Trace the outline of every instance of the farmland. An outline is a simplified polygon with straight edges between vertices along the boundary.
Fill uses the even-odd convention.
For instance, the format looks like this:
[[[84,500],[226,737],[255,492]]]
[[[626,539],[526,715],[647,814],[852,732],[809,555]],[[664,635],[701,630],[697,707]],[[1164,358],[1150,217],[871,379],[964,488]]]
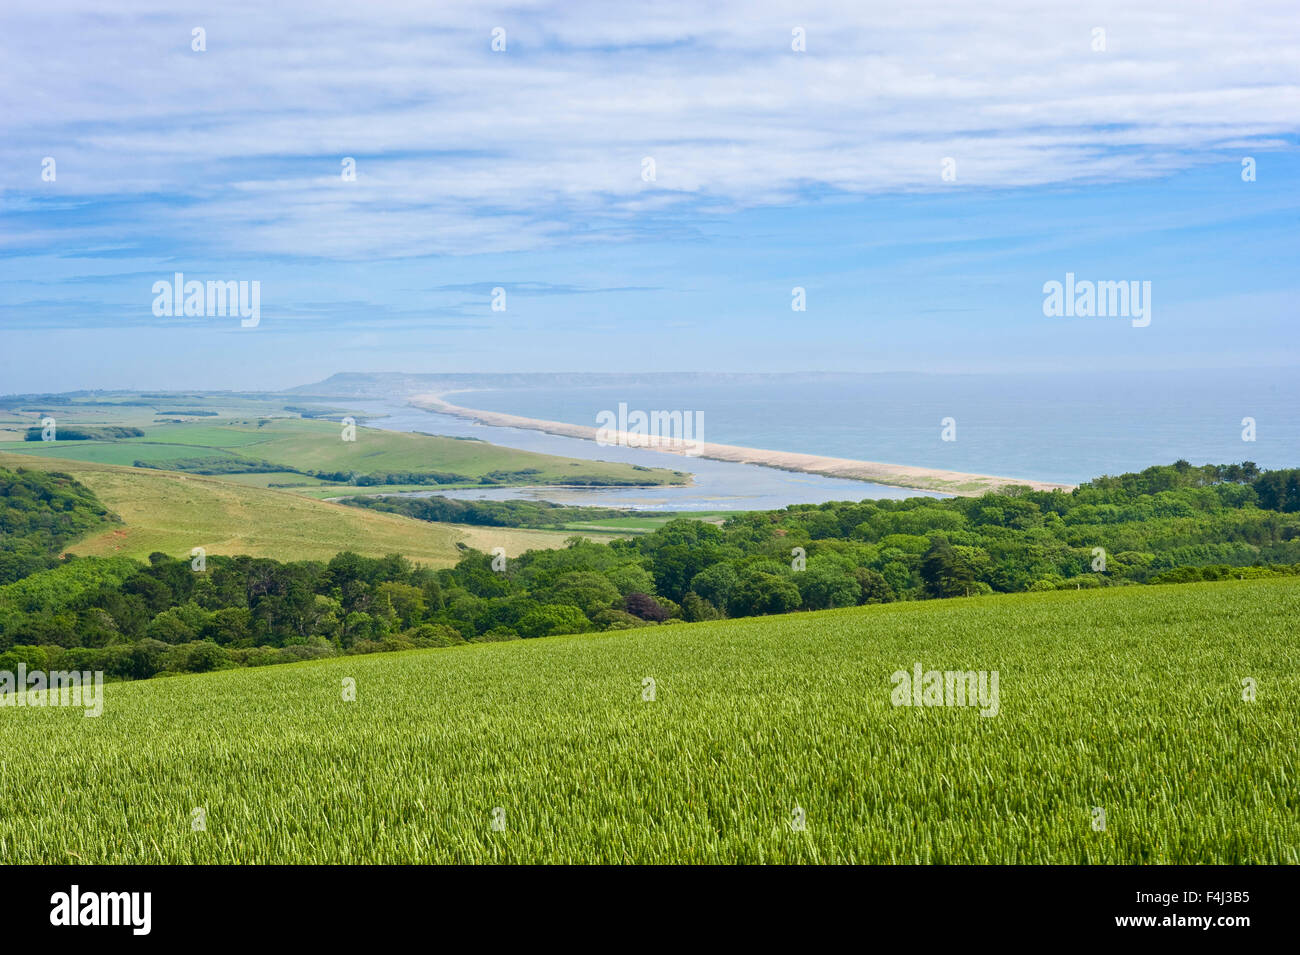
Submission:
[[[1282,579],[962,598],[368,656],[107,685],[103,716],[90,720],[74,709],[0,708],[0,850],[11,863],[527,862],[1297,863],[1300,843],[1300,637],[1300,580]],[[918,661],[927,668],[1000,671],[1000,712],[988,719],[972,708],[891,706],[891,674]],[[1255,701],[1242,699],[1247,676],[1258,683]],[[343,699],[344,679],[355,680],[356,701]],[[654,680],[654,700],[642,699],[647,676]]]
[[[681,472],[622,463],[583,460],[500,447],[486,442],[356,426],[348,441],[339,422],[298,417],[270,398],[263,403],[207,401],[217,415],[184,421],[136,404],[70,404],[48,406],[59,428],[125,425],[141,429],[141,436],[107,441],[22,441],[26,429],[38,426],[45,414],[19,402],[20,408],[0,409],[0,452],[126,466],[141,464],[172,470],[219,467],[237,472],[241,466],[279,465],[283,471],[240,475],[244,482],[260,487],[275,483],[307,486],[306,494],[323,482],[303,472],[320,472],[346,482],[348,475],[399,475],[399,489],[494,484],[652,485],[687,482],[688,476]],[[176,396],[169,400],[191,410],[206,403],[196,397]],[[348,493],[348,485],[337,485],[316,495]],[[439,476],[420,485],[411,478],[422,474]]]
[[[226,479],[39,456],[0,453],[0,467],[46,469],[68,473],[91,489],[124,522],[78,541],[68,549],[81,556],[123,556],[143,559],[156,550],[175,556],[189,555],[193,547],[203,547],[208,554],[241,554],[289,559],[327,559],[347,549],[375,557],[394,552],[432,566],[450,566],[461,556],[456,542],[486,550],[501,545],[512,556],[528,549],[560,546],[571,532],[436,524],[309,499],[287,492],[240,485]],[[606,540],[610,537],[591,533],[591,539]]]

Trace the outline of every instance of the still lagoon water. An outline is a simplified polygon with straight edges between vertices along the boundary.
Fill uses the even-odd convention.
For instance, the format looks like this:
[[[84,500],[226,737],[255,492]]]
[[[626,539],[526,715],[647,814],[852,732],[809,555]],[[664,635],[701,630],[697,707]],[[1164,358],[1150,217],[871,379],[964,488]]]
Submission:
[[[375,417],[364,422],[368,426],[457,437],[475,438],[507,447],[590,460],[618,461],[690,472],[694,478],[689,486],[630,488],[598,488],[574,487],[451,489],[437,493],[450,498],[484,500],[544,500],[562,504],[660,511],[737,510],[775,509],[798,503],[926,496],[941,497],[946,495],[756,466],[703,459],[616,446],[602,447],[593,442],[523,429],[486,427],[460,418],[423,411],[397,401],[348,401],[348,406]],[[430,492],[412,492],[418,496],[429,496]]]

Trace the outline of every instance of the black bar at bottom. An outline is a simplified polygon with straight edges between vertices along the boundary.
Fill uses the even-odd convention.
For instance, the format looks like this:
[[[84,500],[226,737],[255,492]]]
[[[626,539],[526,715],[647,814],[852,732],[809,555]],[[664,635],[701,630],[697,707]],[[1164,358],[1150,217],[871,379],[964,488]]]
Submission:
[[[730,935],[764,931],[785,920],[816,932],[848,930],[861,939],[890,926],[938,940],[1124,937],[1167,938],[1180,944],[1193,938],[1222,943],[1283,932],[1294,919],[1295,870],[1289,868],[1215,867],[867,867],[788,871],[749,869],[706,873],[677,868],[667,881],[661,871],[603,873],[597,881],[589,871],[514,871],[404,867],[62,867],[0,868],[0,892],[10,937],[30,942],[31,933],[88,940],[111,937],[127,945],[195,940],[210,943],[247,940],[337,944],[351,937],[373,939],[375,928],[427,930],[469,921],[492,934],[536,912],[533,930],[548,934],[563,922],[566,937],[577,939],[612,919],[661,931],[702,918]]]

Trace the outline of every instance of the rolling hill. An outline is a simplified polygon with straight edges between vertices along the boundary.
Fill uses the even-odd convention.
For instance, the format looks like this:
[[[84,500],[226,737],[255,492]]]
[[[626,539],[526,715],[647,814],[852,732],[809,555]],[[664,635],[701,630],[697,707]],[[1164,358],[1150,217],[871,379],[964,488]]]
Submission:
[[[123,526],[104,529],[68,546],[68,550],[83,556],[127,556],[143,559],[156,550],[180,557],[201,546],[210,554],[266,556],[281,559],[327,559],[347,549],[374,557],[395,552],[433,566],[448,566],[459,560],[458,542],[485,551],[500,545],[512,556],[527,549],[561,546],[571,532],[479,527],[438,524],[311,499],[283,491],[246,486],[218,478],[47,457],[0,453],[0,466],[67,472],[91,489],[105,506],[122,518]],[[597,540],[609,540],[610,536],[588,535]]]

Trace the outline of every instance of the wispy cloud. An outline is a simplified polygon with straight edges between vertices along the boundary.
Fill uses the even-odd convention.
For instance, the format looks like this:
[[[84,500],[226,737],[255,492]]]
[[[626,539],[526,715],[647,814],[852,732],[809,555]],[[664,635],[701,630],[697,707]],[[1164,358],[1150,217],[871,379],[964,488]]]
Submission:
[[[67,0],[4,12],[0,51],[8,79],[0,90],[0,181],[4,188],[0,252],[158,251],[360,260],[515,251],[682,231],[682,212],[720,214],[741,208],[803,202],[811,194],[870,194],[943,189],[939,163],[952,156],[963,189],[1146,179],[1222,158],[1226,151],[1279,149],[1300,129],[1300,21],[1291,2],[1190,6],[1185,2],[1060,4],[1034,2],[787,5],[743,2],[626,4],[521,2],[493,9],[474,3],[235,2],[184,13],[165,0]],[[57,181],[41,181],[41,159],[57,161]],[[206,52],[191,50],[192,29],[206,30]],[[795,27],[805,30],[806,53],[790,49]],[[356,159],[356,181],[340,176],[344,157]],[[506,51],[490,49],[495,27],[505,29]],[[654,182],[643,179],[643,158],[654,158]],[[1093,50],[1096,27],[1105,29],[1105,51]]]

